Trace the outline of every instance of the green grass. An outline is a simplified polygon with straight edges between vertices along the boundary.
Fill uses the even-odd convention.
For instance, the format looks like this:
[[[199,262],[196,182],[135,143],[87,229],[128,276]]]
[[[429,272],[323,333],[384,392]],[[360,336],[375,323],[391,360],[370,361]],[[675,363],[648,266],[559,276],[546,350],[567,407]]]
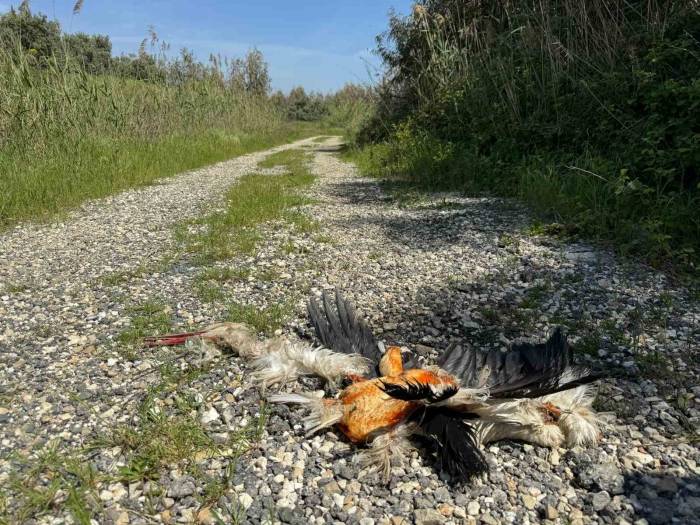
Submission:
[[[10,46],[0,47],[0,99],[3,103],[0,119],[2,150],[0,158],[0,230],[27,219],[42,220],[75,207],[88,199],[100,198],[129,188],[150,184],[159,179],[243,154],[317,134],[320,124],[287,121],[269,99],[223,83],[217,71],[205,68],[206,74],[175,85],[161,81],[139,81],[108,74],[88,75],[79,63],[51,59],[39,68],[30,55]]]
[[[200,403],[191,393],[187,387],[192,381],[208,371],[198,368],[183,370],[166,367],[161,370],[162,378],[161,383],[151,389],[139,407],[136,425],[123,425],[112,430],[92,446],[100,447],[119,447],[127,457],[126,464],[118,470],[117,479],[124,482],[158,479],[163,468],[179,465],[198,478],[206,477],[197,464],[203,460],[217,456],[227,456],[234,466],[237,458],[250,448],[251,443],[259,440],[264,430],[266,419],[265,407],[261,406],[261,414],[245,427],[229,434],[229,439],[223,443],[218,443],[213,440],[197,417],[197,409]],[[205,500],[210,504],[215,482],[208,477],[206,485],[210,493],[205,493]],[[159,401],[167,398],[173,400],[169,408],[161,408]]]
[[[125,483],[149,480],[158,480],[163,469],[179,468],[193,476],[204,489],[202,494],[195,495],[202,507],[215,504],[220,497],[231,490],[239,458],[263,435],[268,415],[266,405],[260,405],[259,415],[252,417],[246,426],[229,432],[228,440],[215,442],[198,419],[198,411],[201,401],[194,396],[191,389],[192,382],[209,372],[209,368],[187,367],[183,369],[166,360],[159,368],[160,381],[147,392],[132,422],[102,429],[100,436],[85,447],[75,448],[61,448],[54,442],[26,457],[15,454],[12,459],[16,468],[0,491],[0,523],[19,523],[64,511],[71,515],[75,523],[87,525],[94,519],[103,518],[103,505],[98,496],[99,489],[106,483],[120,482]],[[113,473],[99,472],[91,461],[94,452],[119,447],[125,463]],[[228,463],[223,477],[213,477],[203,470],[201,463],[211,457],[224,458]],[[146,496],[145,508],[152,513],[156,513],[153,499],[165,495],[165,489],[156,484]],[[9,508],[9,497],[13,499],[13,509]]]
[[[260,226],[273,221],[285,220],[293,224],[298,231],[305,232],[316,231],[317,227],[313,222],[294,208],[311,203],[311,200],[299,194],[298,190],[311,184],[315,179],[306,166],[306,153],[300,150],[288,150],[276,154],[266,160],[263,167],[286,166],[287,172],[280,175],[249,174],[243,177],[226,193],[226,210],[209,215],[195,223],[202,228],[196,233],[183,233],[181,237],[185,243],[187,251],[196,254],[198,261],[202,264],[228,259],[239,253],[252,253],[261,239]]]
[[[252,327],[258,332],[263,333],[268,336],[272,335],[276,330],[282,328],[287,319],[291,314],[293,309],[290,302],[271,305],[261,309],[253,305],[233,302],[229,304],[226,319],[227,321],[244,323]]]
[[[516,197],[527,203],[544,226],[536,229],[593,240],[677,274],[687,273],[697,278],[700,261],[700,179],[697,169],[700,147],[697,135],[700,59],[700,11],[692,0],[650,3],[640,0],[579,2],[572,0],[545,3],[517,2],[505,10],[500,2],[465,3],[448,0],[430,0],[405,17],[394,16],[376,49],[386,65],[385,88],[378,91],[374,112],[354,141],[365,149],[344,155],[357,163],[363,173],[406,183],[425,191],[459,190],[468,194]],[[620,13],[620,17],[601,15],[607,11]]]
[[[25,291],[29,290],[29,285],[22,283],[12,282],[8,282],[3,286],[2,292],[10,294],[26,292]]]
[[[9,487],[21,504],[12,515],[13,523],[23,523],[27,520],[51,513],[57,507],[64,507],[76,522],[82,525],[90,525],[90,519],[98,515],[100,506],[96,491],[99,475],[91,464],[78,455],[60,450],[55,442],[36,454],[36,457],[19,458],[18,462],[23,470],[19,473],[11,474]]]
[[[161,302],[155,301],[146,301],[146,302],[130,307],[127,311],[131,318],[131,325],[119,334],[117,341],[123,345],[128,347],[136,345],[147,335],[157,335],[166,333],[172,325],[171,317],[168,306]]]
[[[44,160],[26,159],[0,159],[0,178],[3,182],[4,189],[0,196],[0,226],[8,226],[24,219],[44,218],[74,207],[88,199],[103,197],[128,188],[150,184],[159,179],[257,150],[263,149],[303,137],[305,132],[292,126],[281,126],[275,131],[251,134],[225,134],[209,131],[194,135],[170,136],[151,143],[138,140],[123,139],[105,140],[93,144],[89,139],[67,150],[57,151],[53,157]]]

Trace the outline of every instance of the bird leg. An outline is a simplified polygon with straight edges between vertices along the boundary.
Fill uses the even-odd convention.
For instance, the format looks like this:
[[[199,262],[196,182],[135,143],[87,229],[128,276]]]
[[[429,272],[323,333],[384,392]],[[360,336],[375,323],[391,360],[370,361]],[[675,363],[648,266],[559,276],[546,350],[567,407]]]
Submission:
[[[556,406],[550,402],[546,402],[541,405],[540,410],[542,413],[546,424],[547,423],[554,423],[558,422],[561,416],[561,410]]]
[[[146,347],[165,346],[175,346],[183,344],[188,340],[194,337],[203,335],[208,330],[200,330],[200,331],[171,334],[155,337],[144,337],[144,343]]]
[[[402,423],[390,430],[377,435],[372,441],[369,447],[356,457],[360,464],[364,466],[375,467],[380,473],[384,481],[388,483],[391,478],[392,459],[401,465],[405,463],[406,458],[410,457],[410,452],[415,448],[407,438],[415,432],[415,425]]]

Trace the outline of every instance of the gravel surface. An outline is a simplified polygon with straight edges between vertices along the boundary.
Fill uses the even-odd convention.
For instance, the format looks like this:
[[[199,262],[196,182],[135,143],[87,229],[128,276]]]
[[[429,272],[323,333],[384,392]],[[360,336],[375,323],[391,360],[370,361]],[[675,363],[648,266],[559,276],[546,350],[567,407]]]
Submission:
[[[91,515],[94,523],[348,523],[371,524],[526,523],[696,523],[700,514],[699,385],[700,299],[658,272],[620,261],[601,249],[528,233],[529,215],[514,203],[492,198],[466,198],[453,194],[408,196],[359,176],[334,153],[338,142],[307,140],[184,174],[155,185],[87,204],[60,223],[48,225],[21,225],[0,236],[0,523],[77,523]],[[300,423],[304,409],[263,405],[264,394],[248,379],[250,370],[240,359],[198,345],[156,351],[133,344],[133,333],[194,328],[225,318],[234,303],[288,313],[284,331],[292,338],[309,332],[303,309],[309,292],[339,286],[367,318],[381,341],[409,346],[427,363],[451,344],[500,348],[521,337],[543,339],[554,324],[566,325],[581,360],[607,364],[616,377],[601,383],[597,409],[609,413],[602,443],[595,449],[551,450],[515,442],[500,442],[488,448],[489,475],[459,488],[437,472],[428,454],[415,452],[404,467],[394,467],[390,484],[353,462],[353,450],[339,433],[329,432],[305,439]],[[289,147],[306,148],[317,182],[306,192],[314,201],[303,209],[319,226],[301,231],[285,221],[266,225],[256,253],[214,264],[215,269],[242,273],[207,283],[217,294],[202,289],[202,266],[178,242],[177,227],[220,206],[224,190],[271,152]],[[311,378],[284,387],[292,392],[320,389],[321,383]]]

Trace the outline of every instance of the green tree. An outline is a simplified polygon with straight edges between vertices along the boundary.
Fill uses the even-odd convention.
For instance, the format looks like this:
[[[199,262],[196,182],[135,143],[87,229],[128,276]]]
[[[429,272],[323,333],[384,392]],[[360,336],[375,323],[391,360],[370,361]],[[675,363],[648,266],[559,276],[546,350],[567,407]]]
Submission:
[[[51,21],[43,14],[32,14],[27,3],[23,3],[18,10],[12,9],[0,17],[0,46],[6,49],[15,47],[19,45],[26,52],[35,58],[39,64],[44,63],[54,55],[60,55],[62,50],[61,43],[61,31],[60,26],[57,22]]]
[[[105,73],[110,68],[111,60],[112,45],[108,36],[104,35],[90,35],[83,33],[77,33],[64,36],[67,52],[83,66],[88,73],[97,74]]]

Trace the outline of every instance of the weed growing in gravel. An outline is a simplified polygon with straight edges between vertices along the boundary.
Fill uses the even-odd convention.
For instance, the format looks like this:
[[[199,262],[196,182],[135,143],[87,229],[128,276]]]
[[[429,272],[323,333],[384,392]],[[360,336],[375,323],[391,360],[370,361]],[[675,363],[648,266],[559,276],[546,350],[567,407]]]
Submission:
[[[197,378],[209,371],[205,368],[189,367],[183,370],[166,363],[160,368],[161,382],[150,389],[138,409],[137,423],[118,427],[93,444],[93,448],[120,447],[127,458],[126,464],[118,470],[118,480],[128,482],[158,478],[162,468],[178,465],[185,467],[188,472],[199,479],[204,479],[209,489],[209,496],[213,495],[215,480],[207,478],[197,463],[210,457],[223,456],[230,458],[234,471],[237,458],[248,450],[252,443],[260,439],[265,427],[267,416],[266,408],[261,406],[260,415],[252,420],[250,424],[229,434],[229,439],[223,443],[214,442],[196,414],[202,400],[186,388]],[[220,480],[227,486],[229,480]]]
[[[223,302],[225,299],[225,291],[222,287],[222,284],[229,282],[246,280],[250,275],[252,271],[248,268],[207,268],[196,277],[194,285],[197,296],[202,300],[206,302]]]
[[[313,239],[316,243],[329,244],[333,245],[337,244],[334,238],[328,235],[324,234],[321,234],[314,236]]]
[[[219,284],[211,281],[207,281],[203,282],[196,282],[194,287],[198,298],[207,303],[222,302],[225,298],[224,291]]]
[[[95,516],[100,506],[96,491],[96,487],[99,479],[96,471],[92,465],[76,455],[59,450],[55,442],[37,453],[36,458],[22,458],[17,461],[25,467],[20,474],[13,475],[10,480],[10,489],[14,493],[19,504],[12,517],[15,523],[22,523],[31,518],[36,518],[58,507],[66,508],[77,523],[89,525],[91,518]]]
[[[22,283],[6,283],[2,291],[9,294],[20,293],[29,290],[30,287],[26,284]]]
[[[292,308],[291,303],[284,303],[276,304],[260,309],[253,305],[238,303],[234,302],[229,304],[226,321],[246,323],[257,331],[269,336],[282,327],[287,319],[292,313]]]
[[[272,282],[278,280],[280,276],[280,273],[278,269],[273,267],[274,268],[268,268],[261,271],[257,273],[255,277],[257,281],[268,282]]]
[[[169,307],[162,302],[152,301],[148,301],[129,308],[128,311],[131,317],[131,326],[127,329],[120,333],[117,340],[121,343],[127,345],[134,345],[146,335],[154,335],[166,333],[171,325],[171,320]]]
[[[197,222],[204,227],[195,233],[181,232],[189,252],[197,254],[198,261],[203,264],[230,258],[238,253],[252,253],[261,238],[259,227],[263,224],[278,220],[289,220],[302,229],[310,229],[310,220],[303,221],[297,213],[291,213],[294,208],[312,202],[296,192],[299,188],[310,185],[315,179],[306,166],[306,153],[299,150],[286,150],[273,155],[265,162],[264,167],[278,166],[283,162],[289,172],[281,175],[271,175],[253,174],[244,176],[228,191],[226,210],[208,216]]]
[[[551,289],[548,284],[540,284],[532,287],[527,290],[520,304],[520,308],[531,309],[539,308],[547,297]]]
[[[227,268],[212,267],[204,270],[197,276],[197,281],[200,282],[214,281],[220,283],[239,280],[245,280],[250,276],[251,270],[248,268]]]
[[[601,347],[602,341],[600,334],[597,330],[589,333],[581,337],[580,339],[574,347],[575,351],[594,357],[598,357],[598,351]]]

